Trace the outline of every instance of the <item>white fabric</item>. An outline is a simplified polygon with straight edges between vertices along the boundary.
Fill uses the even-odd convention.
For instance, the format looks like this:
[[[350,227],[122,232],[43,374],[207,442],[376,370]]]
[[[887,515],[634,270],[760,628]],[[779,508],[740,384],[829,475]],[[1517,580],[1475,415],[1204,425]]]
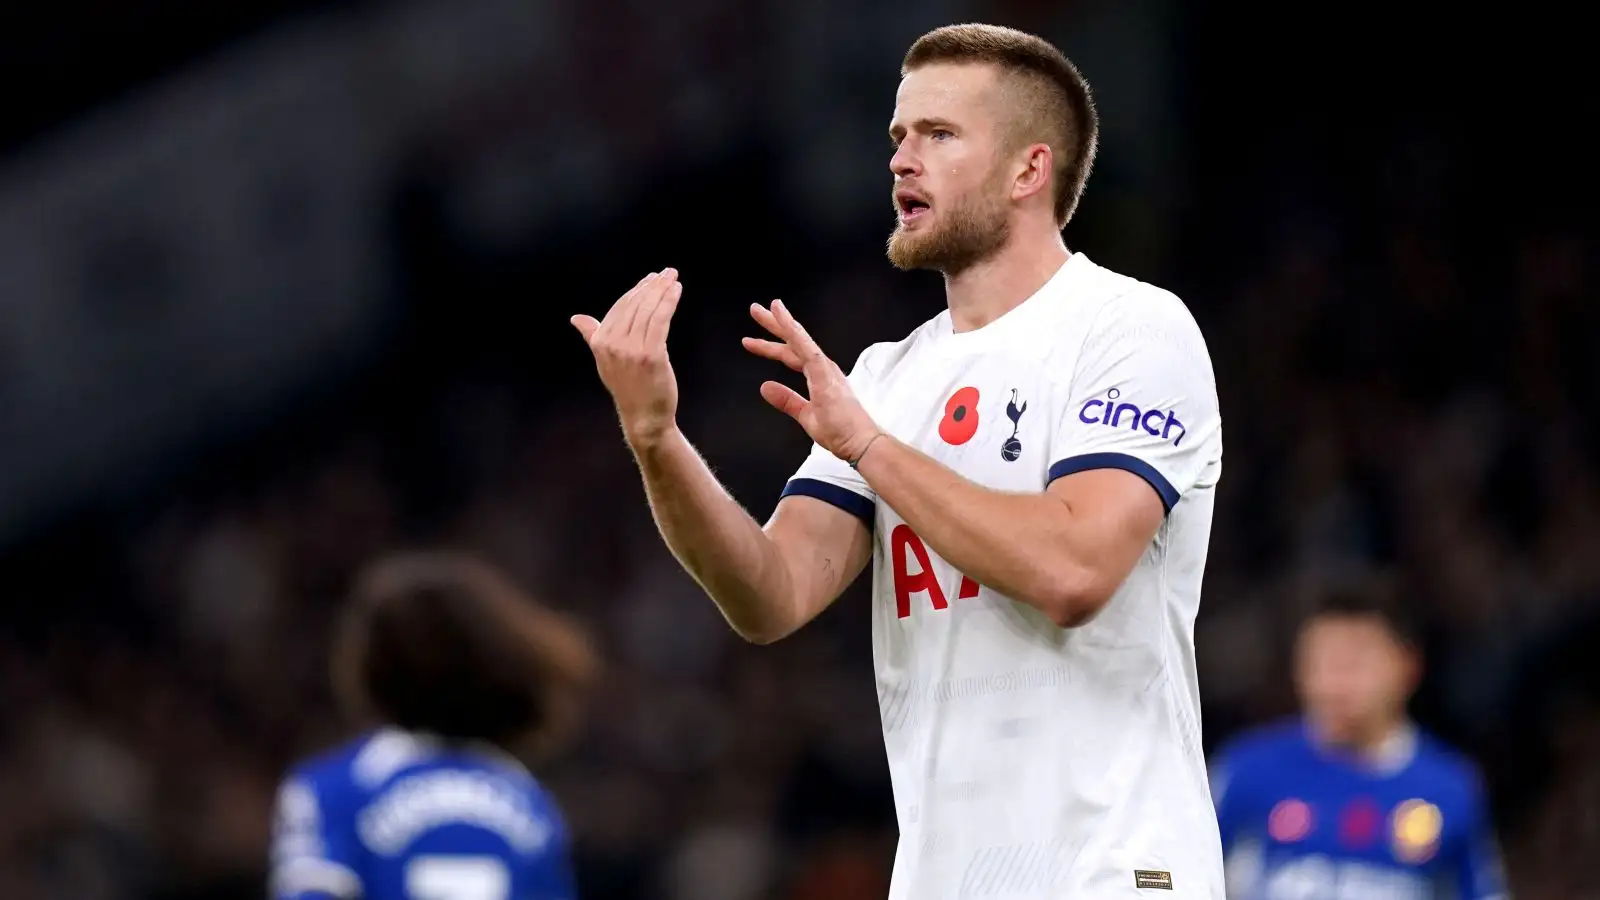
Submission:
[[[963,577],[917,539],[849,466],[816,447],[785,490],[864,510],[875,531],[873,634],[878,693],[901,833],[890,900],[956,900],[960,898],[1223,898],[1222,859],[1202,751],[1193,634],[1221,461],[1221,428],[1212,369],[1201,333],[1184,305],[1172,294],[1109,271],[1076,253],[1035,296],[983,329],[956,334],[945,311],[901,342],[870,346],[854,366],[851,382],[882,428],[978,483],[997,490],[1038,493],[1063,472],[1119,467],[1146,478],[1170,512],[1133,573],[1098,617],[1083,627],[1063,630],[1034,609],[974,585],[963,591]],[[969,386],[978,396],[960,420],[939,428],[952,397]],[[1171,890],[1141,886],[1135,871],[1171,873]],[[925,553],[938,587],[916,583]],[[902,560],[902,591],[896,592],[896,559]]]

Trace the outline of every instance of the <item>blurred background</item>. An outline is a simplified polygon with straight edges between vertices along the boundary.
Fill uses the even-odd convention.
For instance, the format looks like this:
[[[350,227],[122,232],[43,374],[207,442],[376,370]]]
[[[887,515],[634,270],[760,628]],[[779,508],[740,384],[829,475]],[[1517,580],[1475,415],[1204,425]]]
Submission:
[[[1429,671],[1415,714],[1485,767],[1518,896],[1577,898],[1600,840],[1600,693],[1589,657],[1600,638],[1600,344],[1591,153],[1565,124],[1586,117],[1580,31],[1521,6],[1440,17],[1361,0],[1264,8],[1165,0],[673,0],[457,0],[433,2],[58,0],[0,12],[0,896],[8,900],[167,900],[262,897],[269,804],[286,763],[346,736],[324,683],[327,627],[353,569],[377,551],[441,543],[477,549],[597,630],[611,666],[581,743],[546,775],[576,829],[587,898],[847,900],[882,897],[895,834],[871,675],[864,581],[808,630],[772,648],[743,646],[661,547],[591,360],[566,317],[601,310],[649,269],[676,265],[688,287],[672,335],[686,431],[759,519],[808,448],[802,432],[758,399],[769,366],[741,352],[748,302],[784,297],[838,360],[904,333],[942,308],[937,276],[895,273],[881,254],[892,220],[886,127],[904,48],[928,27],[978,19],[1029,28],[1059,43],[1098,90],[1103,148],[1068,246],[1185,298],[1208,335],[1221,387],[1228,456],[1198,632],[1207,745],[1294,708],[1285,673],[1291,630],[1306,595],[1353,572],[1393,569],[1428,623]]]

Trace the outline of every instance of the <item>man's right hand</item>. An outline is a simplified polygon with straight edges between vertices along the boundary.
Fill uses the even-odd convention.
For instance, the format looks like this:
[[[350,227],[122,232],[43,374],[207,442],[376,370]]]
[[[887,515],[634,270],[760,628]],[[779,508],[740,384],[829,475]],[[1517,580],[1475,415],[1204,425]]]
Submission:
[[[575,315],[570,320],[592,350],[600,377],[614,399],[625,436],[635,449],[650,445],[674,428],[678,389],[667,351],[667,339],[670,323],[683,289],[676,270],[670,268],[646,276],[612,306],[602,321],[586,315]]]

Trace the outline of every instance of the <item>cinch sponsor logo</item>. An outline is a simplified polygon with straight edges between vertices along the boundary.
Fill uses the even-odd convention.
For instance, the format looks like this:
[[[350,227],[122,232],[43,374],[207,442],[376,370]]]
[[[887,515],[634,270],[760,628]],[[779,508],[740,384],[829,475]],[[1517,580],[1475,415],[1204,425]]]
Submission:
[[[1144,410],[1132,403],[1120,402],[1120,390],[1113,388],[1108,391],[1105,399],[1090,399],[1081,406],[1078,418],[1086,424],[1098,425],[1135,430],[1141,429],[1150,435],[1173,441],[1174,446],[1179,446],[1187,431],[1172,409],[1164,411],[1158,409]]]

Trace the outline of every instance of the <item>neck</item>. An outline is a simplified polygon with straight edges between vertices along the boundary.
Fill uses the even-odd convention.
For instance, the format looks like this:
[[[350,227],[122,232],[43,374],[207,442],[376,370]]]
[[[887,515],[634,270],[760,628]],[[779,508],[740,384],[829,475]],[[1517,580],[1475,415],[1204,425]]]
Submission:
[[[1392,761],[1390,757],[1401,749],[1410,731],[1410,722],[1402,718],[1386,719],[1372,723],[1358,733],[1343,740],[1335,741],[1322,734],[1313,723],[1313,733],[1322,745],[1340,747],[1367,762],[1384,765]]]
[[[947,298],[954,331],[963,332],[983,327],[1021,304],[1038,291],[1060,268],[1070,256],[1058,230],[1052,231],[1049,237],[1014,237],[993,255],[956,273],[945,275]]]

